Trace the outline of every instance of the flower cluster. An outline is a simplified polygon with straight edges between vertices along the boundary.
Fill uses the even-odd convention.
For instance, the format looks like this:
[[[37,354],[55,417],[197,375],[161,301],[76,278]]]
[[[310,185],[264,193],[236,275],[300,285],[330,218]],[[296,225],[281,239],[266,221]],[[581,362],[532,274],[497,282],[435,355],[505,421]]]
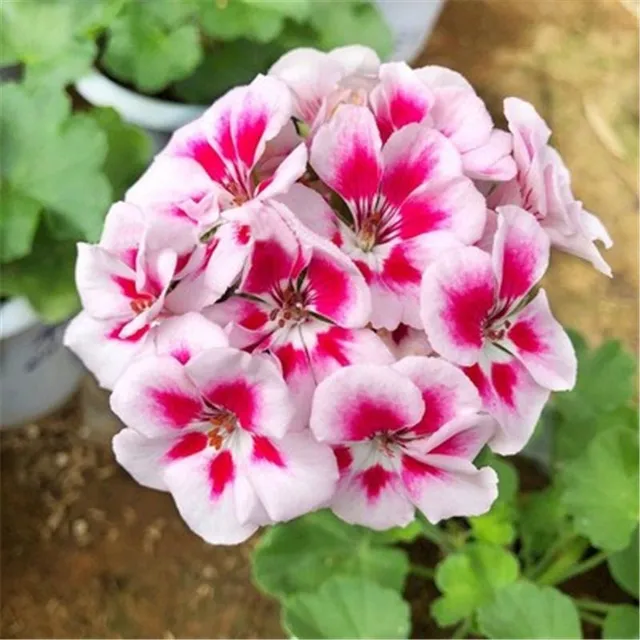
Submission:
[[[435,66],[413,70],[403,63],[382,64],[371,50],[355,46],[324,53],[301,48],[286,55],[265,75],[224,95],[197,121],[180,129],[125,198],[110,209],[100,243],[79,246],[77,284],[84,309],[67,330],[66,341],[111,393],[112,409],[127,425],[114,439],[115,457],[142,485],[171,492],[186,523],[209,543],[237,543],[260,527],[327,506],[344,520],[380,529],[410,523],[417,507],[431,521],[486,512],[498,493],[494,470],[474,466],[474,459],[485,444],[500,454],[514,454],[525,445],[551,392],[574,386],[577,362],[568,337],[551,314],[540,281],[546,271],[551,245],[589,260],[601,271],[610,273],[593,240],[611,243],[602,225],[572,197],[566,167],[548,143],[549,130],[530,104],[512,98],[504,103],[509,132],[497,130],[482,100],[460,74]]]

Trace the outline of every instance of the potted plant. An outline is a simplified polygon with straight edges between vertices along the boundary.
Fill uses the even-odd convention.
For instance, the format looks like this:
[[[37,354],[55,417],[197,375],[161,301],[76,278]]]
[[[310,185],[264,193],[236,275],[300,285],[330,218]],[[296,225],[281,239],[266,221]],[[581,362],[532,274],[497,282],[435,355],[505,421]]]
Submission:
[[[77,310],[79,303],[74,284],[74,266],[77,241],[98,238],[109,202],[121,195],[147,165],[151,151],[150,142],[142,131],[123,122],[114,110],[105,108],[73,113],[70,100],[61,87],[67,72],[59,67],[57,76],[46,74],[43,61],[24,66],[23,81],[2,83],[0,94],[0,135],[3,141],[0,189],[2,204],[0,262],[2,276],[0,280],[1,410],[0,421],[2,425],[18,424],[48,412],[63,403],[76,388],[83,370],[76,359],[61,343],[66,322]],[[28,57],[23,49],[19,56],[3,61],[20,62],[22,56]],[[42,44],[37,37],[34,46]]]
[[[70,71],[79,93],[94,105],[114,107],[126,121],[142,126],[152,132],[159,148],[166,142],[166,134],[199,116],[208,104],[232,87],[246,83],[257,73],[264,73],[287,50],[297,47],[316,47],[327,50],[355,42],[373,47],[381,57],[402,59],[415,55],[432,27],[442,4],[441,0],[426,0],[420,3],[391,0],[347,0],[335,3],[322,0],[156,0],[95,0],[90,6],[73,2],[45,4],[30,0],[20,3],[7,3],[2,9],[8,41],[33,43],[33,32],[42,34],[48,45],[37,44]],[[45,61],[46,68],[51,69],[56,64]]]

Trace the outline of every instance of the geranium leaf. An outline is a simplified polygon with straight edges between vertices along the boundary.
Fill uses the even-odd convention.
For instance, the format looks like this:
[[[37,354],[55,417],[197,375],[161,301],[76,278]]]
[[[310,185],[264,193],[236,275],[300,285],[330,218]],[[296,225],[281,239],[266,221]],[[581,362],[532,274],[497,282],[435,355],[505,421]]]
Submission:
[[[630,544],[626,548],[611,555],[608,559],[609,570],[617,584],[628,593],[637,598],[639,597],[639,584],[640,580],[639,573],[639,546],[638,529],[631,538]]]
[[[469,544],[460,551],[446,557],[437,567],[435,577],[436,584],[443,595],[433,602],[431,612],[439,626],[449,626],[469,616],[482,604],[492,599],[498,591],[518,578],[519,566],[517,559],[513,554],[498,546],[478,542]]]
[[[572,600],[561,592],[551,587],[543,587],[524,581],[520,581],[509,585],[496,594],[494,598],[480,607],[477,614],[478,625],[482,634],[489,638],[537,638],[543,639],[566,638],[582,638],[578,612]]]
[[[383,546],[370,530],[347,524],[337,518],[329,511],[319,511],[290,522],[273,526],[261,539],[253,556],[253,575],[259,586],[268,593],[279,596],[289,595],[299,591],[309,591],[317,588],[330,577],[337,574],[353,576],[374,581],[385,587],[401,591],[410,566],[406,554],[400,549]]]
[[[203,5],[201,16],[202,26],[206,33],[216,39],[227,41],[242,38],[265,43],[274,40],[283,29],[285,22],[285,13],[273,8],[270,2],[251,4],[240,2],[236,0],[223,5],[215,2],[208,2]]]
[[[335,576],[326,581],[316,592],[296,594],[286,601],[284,611],[284,625],[293,637],[302,639],[321,638],[408,638],[410,630],[410,613],[409,606],[396,591],[382,587],[377,583],[360,578],[341,576]]]
[[[582,454],[563,468],[560,476],[564,487],[563,503],[574,520],[574,526],[577,532],[586,536],[594,546],[610,551],[619,551],[628,546],[631,535],[638,523],[639,514],[638,503],[638,433],[623,427],[609,429],[597,434]]]
[[[630,605],[620,605],[611,609],[606,616],[603,627],[603,639],[608,640],[635,639],[640,638],[639,619],[639,612],[638,607]]]

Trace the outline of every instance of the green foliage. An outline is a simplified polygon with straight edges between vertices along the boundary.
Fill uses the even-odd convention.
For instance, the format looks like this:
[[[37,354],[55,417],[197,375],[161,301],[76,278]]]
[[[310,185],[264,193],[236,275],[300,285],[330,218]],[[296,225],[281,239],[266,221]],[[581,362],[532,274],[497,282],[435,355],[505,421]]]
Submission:
[[[578,612],[570,597],[551,587],[542,587],[526,581],[519,581],[506,586],[498,592],[493,600],[484,604],[479,608],[477,618],[480,631],[488,638],[538,638],[542,639],[565,638],[582,638]]]
[[[328,580],[316,591],[309,593],[300,593],[287,600],[284,610],[284,624],[292,637],[304,639],[325,638],[408,638],[410,625],[410,614],[409,607],[398,592],[362,578],[335,576]]]
[[[337,518],[329,511],[321,511],[302,517],[295,521],[274,526],[261,539],[253,557],[253,571],[256,582],[266,592],[278,596],[289,595],[299,591],[313,591],[333,575],[348,575],[376,582],[385,587],[401,591],[409,568],[408,559],[403,551],[388,546],[371,531],[345,523]]]
[[[630,543],[626,548],[611,555],[608,559],[608,563],[610,572],[617,584],[624,590],[635,598],[639,598],[639,581],[640,583],[639,570],[640,563],[639,556],[639,545],[638,530],[636,530],[631,539]]]
[[[495,458],[490,460],[490,464],[497,473],[499,482],[498,487],[499,495],[489,512],[483,515],[469,518],[472,533],[477,540],[499,545],[508,545],[515,541],[516,535],[516,528],[515,524],[518,516],[517,511],[516,500],[518,489],[518,473],[514,466],[506,461]]]
[[[121,81],[132,83],[143,92],[156,93],[173,82],[185,78],[195,70],[203,55],[199,31],[196,25],[190,22],[194,8],[190,3],[175,2],[171,0],[154,0],[154,2],[128,2],[110,25],[106,48],[102,61],[108,71]]]
[[[437,587],[444,594],[433,602],[431,612],[439,626],[449,626],[468,617],[483,603],[490,601],[500,589],[516,580],[519,574],[519,566],[517,558],[511,553],[498,546],[477,542],[469,544],[461,550],[446,557],[436,568],[435,579]]]
[[[625,605],[618,605],[610,610],[605,619],[603,627],[603,639],[608,640],[635,639],[640,637],[639,620],[639,611],[637,606]]]
[[[569,513],[574,519],[575,530],[589,539],[594,546],[610,551],[623,550],[629,543],[631,535],[638,524],[639,513],[638,504],[638,432],[622,427],[608,429],[596,435],[583,453],[564,468],[561,476],[565,487],[563,501]]]

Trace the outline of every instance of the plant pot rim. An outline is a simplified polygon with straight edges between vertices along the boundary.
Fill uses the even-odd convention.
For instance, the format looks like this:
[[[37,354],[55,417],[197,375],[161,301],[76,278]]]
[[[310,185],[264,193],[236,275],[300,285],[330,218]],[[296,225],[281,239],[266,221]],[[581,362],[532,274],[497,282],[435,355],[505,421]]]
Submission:
[[[26,298],[20,297],[15,297],[8,300],[0,305],[0,340],[4,340],[23,332],[35,325],[41,322],[36,313]]]
[[[124,87],[95,69],[75,82],[75,87],[79,94],[93,105],[100,106],[113,107],[127,121],[139,126],[158,131],[169,133],[200,116],[207,109],[209,105],[186,104],[150,97]]]

